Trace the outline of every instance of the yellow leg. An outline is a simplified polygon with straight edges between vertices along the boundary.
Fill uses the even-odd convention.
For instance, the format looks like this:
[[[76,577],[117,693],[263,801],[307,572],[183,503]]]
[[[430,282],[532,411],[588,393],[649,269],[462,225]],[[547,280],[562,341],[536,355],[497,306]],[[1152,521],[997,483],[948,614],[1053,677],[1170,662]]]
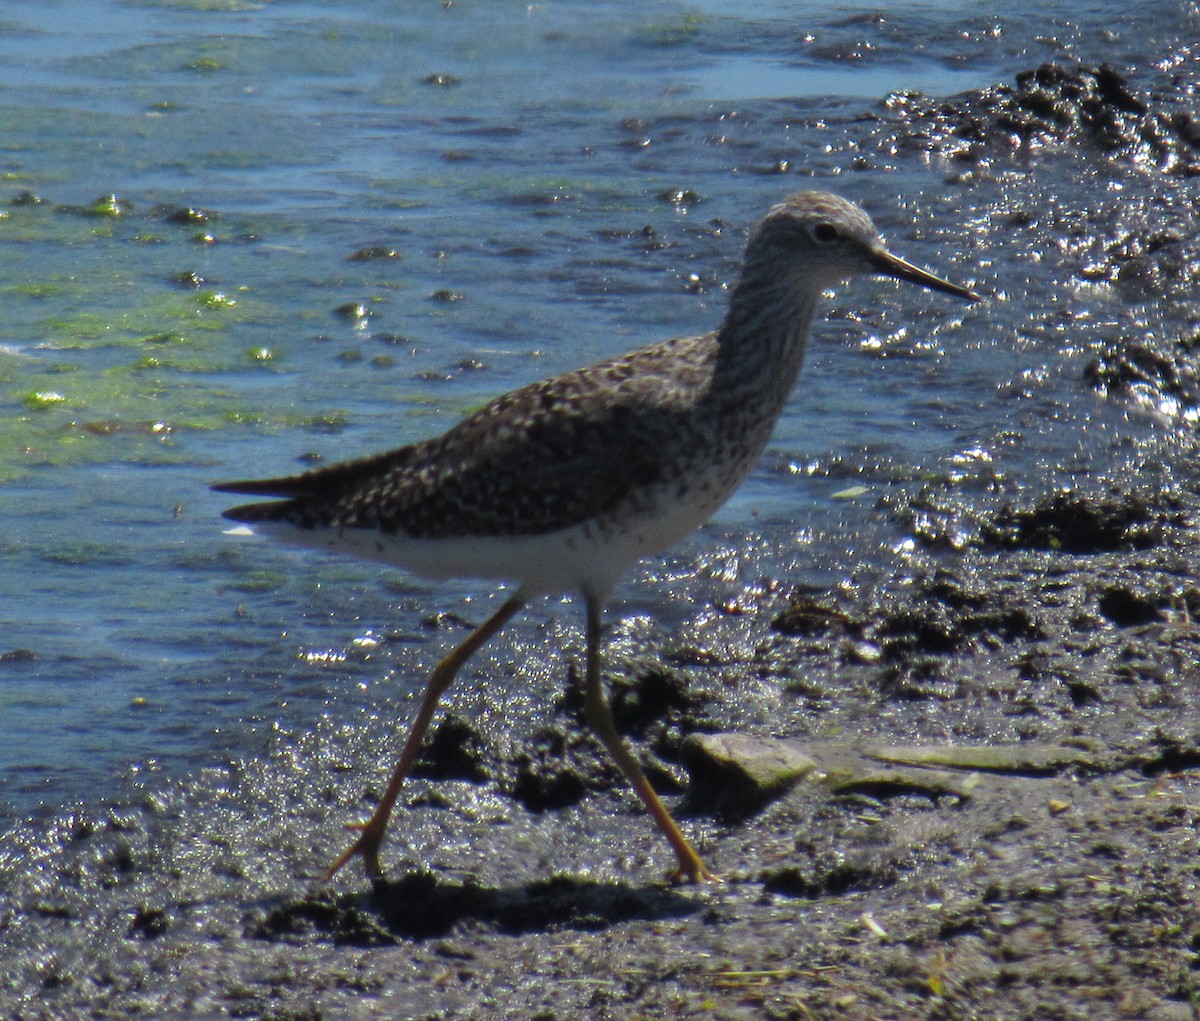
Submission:
[[[359,837],[327,870],[326,879],[331,878],[354,857],[361,856],[368,876],[375,878],[382,874],[379,858],[379,852],[390,816],[404,781],[411,769],[433,717],[439,700],[465,662],[506,624],[523,607],[523,599],[519,593],[507,601],[487,620],[437,664],[430,677],[416,718],[410,730],[399,759],[382,798],[368,822],[350,827],[361,830]]]
[[[710,871],[677,826],[645,776],[637,761],[616,730],[611,711],[603,691],[600,666],[601,620],[602,605],[600,601],[589,596],[587,600],[587,647],[585,716],[588,723],[632,786],[671,845],[678,859],[678,869],[674,876],[694,882],[714,881],[720,878]]]

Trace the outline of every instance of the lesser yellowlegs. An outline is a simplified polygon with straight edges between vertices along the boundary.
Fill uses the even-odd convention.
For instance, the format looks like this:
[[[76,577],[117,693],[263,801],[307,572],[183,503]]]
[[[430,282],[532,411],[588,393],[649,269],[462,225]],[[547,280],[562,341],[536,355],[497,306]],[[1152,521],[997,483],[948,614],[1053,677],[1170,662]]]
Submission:
[[[644,803],[677,855],[679,876],[698,882],[713,876],[673,820],[615,727],[601,681],[600,654],[602,607],[618,580],[640,558],[657,554],[705,522],[737,488],[760,456],[801,367],[817,300],[825,288],[859,274],[882,274],[974,301],[978,296],[888,253],[866,213],[832,193],[797,193],[771,209],[751,233],[723,323],[715,332],[655,344],[517,389],[492,401],[438,438],[291,477],[223,483],[214,489],[280,499],[231,508],[223,516],[294,543],[358,554],[434,579],[455,576],[501,579],[516,586],[501,606],[435,667],[384,796],[354,842],[327,870],[330,877],[355,856],[362,856],[369,876],[380,875],[379,852],[391,812],[443,694],[465,662],[533,596],[553,593],[580,592],[586,604],[586,719]]]

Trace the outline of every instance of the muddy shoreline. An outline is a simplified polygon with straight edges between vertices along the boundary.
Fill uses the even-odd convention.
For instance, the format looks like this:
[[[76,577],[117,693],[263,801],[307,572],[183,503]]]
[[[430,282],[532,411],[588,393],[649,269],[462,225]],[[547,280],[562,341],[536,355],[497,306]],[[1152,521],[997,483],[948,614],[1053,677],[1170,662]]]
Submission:
[[[472,765],[494,779],[415,781],[404,826],[417,821],[416,847],[393,840],[390,875],[373,887],[354,874],[327,886],[313,878],[338,838],[342,800],[273,789],[250,772],[277,768],[288,785],[295,748],[224,779],[85,810],[6,852],[5,931],[9,1016],[348,1017],[1107,1017],[1194,1018],[1200,938],[1195,907],[1200,880],[1200,713],[1193,697],[1200,640],[1192,609],[1200,597],[1191,544],[1167,541],[1137,554],[1057,555],[1023,552],[969,556],[971,585],[1001,606],[1017,598],[1030,620],[1017,636],[990,631],[943,571],[907,587],[908,597],[837,609],[805,596],[839,623],[796,632],[796,604],[758,616],[761,647],[752,661],[722,664],[721,673],[768,670],[820,681],[831,708],[820,740],[786,739],[821,765],[740,812],[722,795],[729,776],[699,769],[682,797],[682,820],[726,881],[710,888],[671,887],[662,877],[670,855],[577,729],[566,698],[556,735],[570,749],[531,765],[529,750],[557,743],[544,729],[510,760],[479,752]],[[640,749],[652,763],[672,733],[722,721],[715,695],[700,716],[677,705],[647,716]],[[845,639],[843,617],[894,636],[897,616],[931,622],[921,637],[864,668],[862,639]],[[460,724],[425,771],[445,777],[462,765],[463,745],[496,746]],[[634,689],[661,690],[667,665],[647,670],[617,678]],[[560,807],[532,810],[520,799],[535,786],[560,792]],[[933,742],[912,715],[935,719],[962,739]],[[898,761],[896,745],[913,735],[929,761]],[[721,628],[712,624],[697,640],[716,647]],[[879,757],[881,739],[891,739],[892,761]]]

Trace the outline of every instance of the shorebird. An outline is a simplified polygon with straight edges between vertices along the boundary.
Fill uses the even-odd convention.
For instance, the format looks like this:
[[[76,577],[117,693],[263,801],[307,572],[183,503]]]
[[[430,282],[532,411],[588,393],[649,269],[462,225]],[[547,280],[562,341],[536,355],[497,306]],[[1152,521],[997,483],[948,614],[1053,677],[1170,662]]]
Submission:
[[[528,385],[496,398],[437,438],[289,477],[221,483],[213,489],[274,499],[226,509],[223,516],[258,532],[310,547],[351,553],[434,579],[465,577],[498,579],[513,586],[501,606],[435,666],[384,795],[352,844],[328,869],[327,878],[358,856],[370,877],[382,875],[379,853],[394,805],[444,693],[464,663],[532,598],[543,594],[581,593],[586,607],[585,719],[645,805],[677,856],[677,877],[697,882],[716,878],[675,823],[615,727],[601,679],[602,610],[616,583],[637,560],[658,554],[706,522],[740,485],[761,455],[801,368],[818,299],[828,287],[859,275],[880,274],[969,300],[979,296],[889,253],[867,214],[847,200],[823,192],[801,192],[772,207],[752,231],[722,325],[703,335],[666,340]]]

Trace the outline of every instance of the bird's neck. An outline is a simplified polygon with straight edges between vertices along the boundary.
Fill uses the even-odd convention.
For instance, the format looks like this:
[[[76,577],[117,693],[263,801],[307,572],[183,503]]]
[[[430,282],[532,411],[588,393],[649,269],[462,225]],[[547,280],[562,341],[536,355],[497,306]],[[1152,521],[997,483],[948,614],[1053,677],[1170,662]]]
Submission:
[[[718,351],[716,371],[720,387],[751,392],[759,400],[773,400],[780,406],[786,400],[801,368],[808,343],[810,328],[819,292],[806,288],[798,288],[776,278],[766,285],[749,284],[745,278],[734,288],[726,316],[718,333]]]

